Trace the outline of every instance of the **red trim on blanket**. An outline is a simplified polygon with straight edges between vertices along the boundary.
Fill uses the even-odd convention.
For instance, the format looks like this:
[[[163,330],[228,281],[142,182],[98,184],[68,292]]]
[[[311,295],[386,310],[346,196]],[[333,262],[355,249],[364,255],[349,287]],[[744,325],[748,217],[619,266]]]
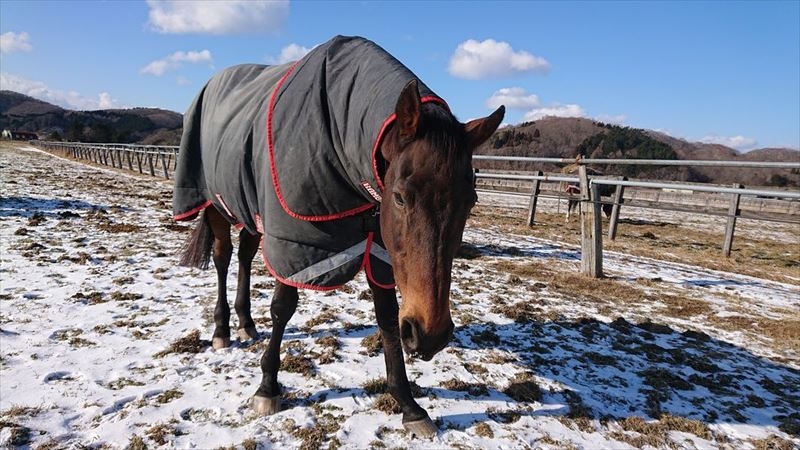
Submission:
[[[274,269],[269,263],[268,259],[264,250],[263,245],[263,237],[261,241],[262,258],[264,262],[267,269],[274,278],[283,284],[298,288],[308,289],[318,291],[329,291],[337,289],[344,285],[344,284],[328,287],[317,286],[294,282],[281,277],[277,273]]]
[[[385,189],[378,170],[378,152],[385,133],[390,125],[394,122],[397,114],[393,113],[385,120],[377,136],[374,144],[372,153],[373,171],[374,177],[378,184],[379,188],[382,194]],[[420,99],[420,103],[434,102],[444,106],[449,112],[450,110],[449,106],[445,101],[438,97],[434,96],[425,96]]]
[[[260,216],[256,215],[257,230],[261,233],[262,237],[260,241],[261,252],[263,261],[267,269],[274,278],[283,284],[298,288],[308,289],[318,291],[329,291],[337,289],[344,285],[344,283],[339,285],[326,287],[304,284],[291,281],[280,276],[271,265],[269,262],[266,251],[264,248],[264,240],[263,236],[265,235],[263,227],[263,223]]]
[[[273,128],[272,123],[276,96],[282,86],[299,62],[299,61],[290,67],[276,85],[270,97],[267,116],[267,141],[270,164],[271,176],[276,195],[282,207],[287,214],[299,220],[312,221],[326,221],[338,219],[358,214],[367,211],[375,206],[369,203],[350,210],[338,213],[326,215],[305,215],[299,214],[291,210],[284,197],[281,189],[275,164],[274,151]]]
[[[188,211],[183,213],[174,215],[174,220],[179,221],[185,221],[194,219],[199,213],[208,207],[212,205],[212,201],[208,200],[199,206]]]

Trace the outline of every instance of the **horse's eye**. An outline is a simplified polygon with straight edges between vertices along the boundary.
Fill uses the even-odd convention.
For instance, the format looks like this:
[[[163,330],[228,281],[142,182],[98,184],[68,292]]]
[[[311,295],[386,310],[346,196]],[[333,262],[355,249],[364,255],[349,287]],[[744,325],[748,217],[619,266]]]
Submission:
[[[397,207],[401,209],[405,208],[405,204],[404,200],[402,196],[399,192],[394,192],[393,197],[394,202]]]

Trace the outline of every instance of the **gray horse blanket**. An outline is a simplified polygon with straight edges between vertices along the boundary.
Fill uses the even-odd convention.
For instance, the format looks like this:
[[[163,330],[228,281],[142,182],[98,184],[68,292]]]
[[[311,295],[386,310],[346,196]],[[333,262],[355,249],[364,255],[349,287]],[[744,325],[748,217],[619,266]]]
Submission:
[[[206,207],[214,205],[228,220],[252,233],[262,233],[262,253],[269,272],[286,284],[310,289],[331,289],[347,283],[363,268],[371,280],[384,287],[394,286],[391,262],[382,242],[377,219],[383,186],[378,172],[380,140],[394,118],[393,111],[401,90],[415,75],[379,46],[363,38],[338,36],[316,48],[298,62],[275,66],[241,65],[222,70],[209,81],[186,112],[175,180],[173,207],[175,220],[191,220]],[[422,101],[444,102],[420,82]]]

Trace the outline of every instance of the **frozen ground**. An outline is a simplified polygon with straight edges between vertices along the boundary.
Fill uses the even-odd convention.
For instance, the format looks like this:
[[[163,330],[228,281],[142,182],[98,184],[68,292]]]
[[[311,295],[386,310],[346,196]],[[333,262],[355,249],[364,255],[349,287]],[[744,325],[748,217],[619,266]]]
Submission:
[[[453,295],[456,341],[430,362],[408,361],[409,376],[420,386],[419,401],[442,431],[432,440],[412,439],[403,432],[399,414],[387,413],[391,406],[375,387],[384,375],[383,356],[369,345],[376,330],[365,283],[361,277],[336,293],[301,291],[300,308],[287,329],[282,357],[294,363],[280,374],[288,406],[277,415],[257,418],[248,405],[260,377],[258,361],[269,332],[270,281],[259,262],[253,288],[253,314],[263,338],[214,352],[209,346],[215,288],[213,272],[176,267],[176,255],[189,229],[170,220],[170,182],[86,166],[31,149],[0,149],[0,445],[36,448],[155,448],[336,448],[686,448],[796,448],[800,443],[800,350],[761,335],[757,327],[794,319],[800,304],[798,286],[617,253],[609,254],[604,267],[612,280],[572,289],[561,274],[576,271],[579,249],[529,236],[510,236],[495,229],[468,229],[465,238],[469,253],[455,261]],[[183,338],[198,353],[171,352],[171,344]],[[740,328],[725,326],[727,318],[744,321]],[[796,321],[785,332],[797,343]]]

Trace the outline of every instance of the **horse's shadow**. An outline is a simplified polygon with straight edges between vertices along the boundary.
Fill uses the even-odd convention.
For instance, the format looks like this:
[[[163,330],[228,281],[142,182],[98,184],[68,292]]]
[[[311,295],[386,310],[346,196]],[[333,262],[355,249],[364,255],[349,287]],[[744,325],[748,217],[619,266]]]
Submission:
[[[566,260],[580,261],[581,257],[579,249],[572,249],[553,244],[545,244],[522,246],[495,244],[478,244],[463,242],[458,253],[457,258],[468,260],[479,258],[484,256],[497,257],[506,257],[551,258]]]
[[[775,426],[790,434],[800,435],[800,371],[754,354],[748,350],[695,331],[678,332],[666,325],[650,322],[635,324],[619,318],[610,323],[587,318],[574,321],[535,321],[502,325],[474,323],[459,328],[452,346],[462,351],[485,349],[488,341],[496,342],[491,347],[512,360],[499,365],[484,357],[487,370],[528,373],[556,388],[542,389],[539,402],[549,406],[538,410],[522,408],[515,412],[522,415],[557,416],[596,419],[639,417],[659,418],[666,415],[714,423]],[[455,424],[474,423],[493,418],[490,413],[443,416],[442,421]],[[487,398],[504,394],[496,389],[490,389]],[[508,397],[509,406],[515,401]]]
[[[800,435],[800,371],[757,355],[746,349],[695,331],[676,331],[667,325],[651,322],[635,324],[621,318],[608,323],[594,319],[585,318],[576,320],[514,322],[502,325],[474,322],[457,328],[450,352],[469,353],[471,380],[464,380],[464,390],[439,386],[421,386],[421,395],[435,398],[493,403],[494,407],[480,412],[443,415],[440,420],[452,428],[463,428],[487,420],[512,421],[521,416],[553,417],[575,421],[582,419],[619,420],[634,417],[658,419],[667,416],[694,420],[709,424],[740,424],[776,427],[791,435]],[[497,386],[490,381],[501,375],[509,380],[521,374],[548,388],[535,388],[540,406],[516,399],[507,386]],[[315,392],[305,403],[335,398],[367,395],[363,388],[349,387]],[[377,327],[372,326],[343,332],[340,336],[350,338],[365,337],[377,332]]]
[[[9,217],[23,217],[30,218],[37,214],[49,218],[64,218],[65,211],[76,210],[94,210],[108,208],[104,205],[94,204],[80,200],[67,200],[55,198],[39,198],[23,196],[14,196],[8,197],[2,196],[0,199],[0,218]]]

